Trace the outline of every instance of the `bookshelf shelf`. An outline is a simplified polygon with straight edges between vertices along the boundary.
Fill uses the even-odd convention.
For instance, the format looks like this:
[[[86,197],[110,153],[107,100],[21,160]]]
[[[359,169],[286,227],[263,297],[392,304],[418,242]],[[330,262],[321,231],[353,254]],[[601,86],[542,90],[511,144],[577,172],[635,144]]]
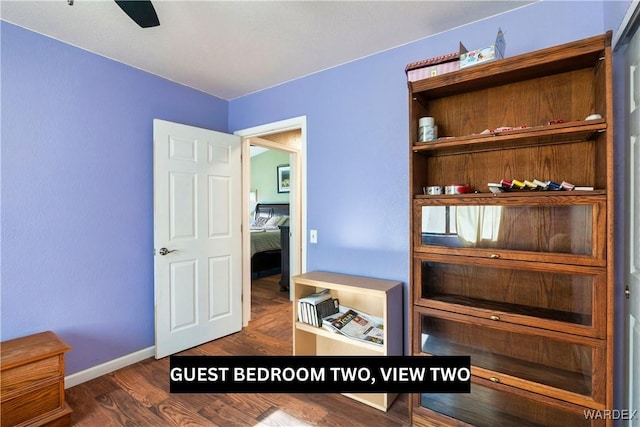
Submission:
[[[372,355],[385,355],[385,351],[384,346],[381,346],[355,340],[335,332],[328,331],[322,328],[300,322],[296,322],[295,327],[298,330],[313,334],[315,334],[328,340],[334,340],[351,346],[360,347],[363,351],[368,352]]]
[[[325,272],[314,271],[293,277],[293,355],[340,356],[397,356],[403,354],[403,340],[402,283],[394,281]],[[298,321],[297,308],[299,299],[328,288],[332,297],[339,300],[340,304],[382,319],[385,333],[383,345],[377,345],[349,338],[338,333]],[[344,395],[385,412],[389,409],[398,394],[389,393],[350,393]]]
[[[478,134],[456,137],[430,142],[415,142],[411,150],[432,156],[466,152],[472,153],[516,147],[537,146],[561,144],[594,140],[596,133],[605,131],[607,127],[605,119],[598,119],[587,121],[578,121],[551,125],[530,127],[506,131],[500,131],[487,134]]]

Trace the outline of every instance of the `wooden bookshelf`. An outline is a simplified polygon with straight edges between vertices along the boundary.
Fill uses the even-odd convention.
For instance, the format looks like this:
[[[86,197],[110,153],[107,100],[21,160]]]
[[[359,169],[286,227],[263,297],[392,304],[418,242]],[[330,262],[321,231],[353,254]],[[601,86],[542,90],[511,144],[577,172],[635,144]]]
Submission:
[[[613,253],[613,117],[611,33],[487,63],[409,83],[409,129],[411,236],[410,334],[412,355],[423,357],[452,354],[471,355],[472,386],[470,395],[445,395],[413,394],[410,399],[412,425],[543,426],[611,426],[611,420],[586,420],[583,411],[613,408],[613,292],[614,288]],[[592,191],[508,190],[492,194],[487,184],[515,180],[565,181]],[[440,140],[418,143],[418,125],[421,117],[434,117]],[[471,194],[425,195],[425,186],[470,185]]]
[[[293,277],[293,355],[336,356],[398,356],[403,354],[403,338],[402,282],[326,272],[315,271]],[[340,304],[382,319],[385,333],[383,346],[349,338],[341,334],[300,322],[297,315],[298,299],[328,288],[332,297],[339,300]],[[345,395],[375,408],[386,411],[390,408],[397,395],[392,393],[345,393]]]

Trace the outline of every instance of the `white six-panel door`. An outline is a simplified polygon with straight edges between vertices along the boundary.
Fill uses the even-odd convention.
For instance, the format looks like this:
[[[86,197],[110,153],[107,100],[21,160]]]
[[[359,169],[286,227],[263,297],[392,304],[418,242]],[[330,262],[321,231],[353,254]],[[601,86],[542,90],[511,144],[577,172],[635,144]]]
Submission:
[[[154,221],[156,358],[160,358],[238,331],[242,328],[241,227],[241,180],[240,137],[160,120],[154,120]]]

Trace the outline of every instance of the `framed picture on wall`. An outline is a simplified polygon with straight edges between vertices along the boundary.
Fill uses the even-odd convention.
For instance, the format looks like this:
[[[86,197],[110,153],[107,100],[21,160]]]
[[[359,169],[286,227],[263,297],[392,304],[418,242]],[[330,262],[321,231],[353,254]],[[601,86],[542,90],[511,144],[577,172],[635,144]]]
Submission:
[[[277,168],[277,193],[286,193],[290,192],[290,165],[278,165]]]

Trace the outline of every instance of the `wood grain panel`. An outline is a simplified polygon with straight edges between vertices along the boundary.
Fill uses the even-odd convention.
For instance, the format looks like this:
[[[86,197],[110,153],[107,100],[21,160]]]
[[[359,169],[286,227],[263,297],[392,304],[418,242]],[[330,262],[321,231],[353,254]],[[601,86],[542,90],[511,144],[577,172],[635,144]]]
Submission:
[[[58,409],[62,409],[63,405],[62,388],[57,380],[52,380],[48,385],[44,385],[37,388],[32,388],[29,392],[24,392],[13,398],[1,401],[1,423],[2,427],[8,427],[37,418],[45,414]]]
[[[15,367],[2,372],[2,379],[0,387],[3,399],[11,392],[15,390],[46,379],[59,376],[61,368],[60,361],[60,357],[57,355],[45,359],[33,362],[29,364]]]

